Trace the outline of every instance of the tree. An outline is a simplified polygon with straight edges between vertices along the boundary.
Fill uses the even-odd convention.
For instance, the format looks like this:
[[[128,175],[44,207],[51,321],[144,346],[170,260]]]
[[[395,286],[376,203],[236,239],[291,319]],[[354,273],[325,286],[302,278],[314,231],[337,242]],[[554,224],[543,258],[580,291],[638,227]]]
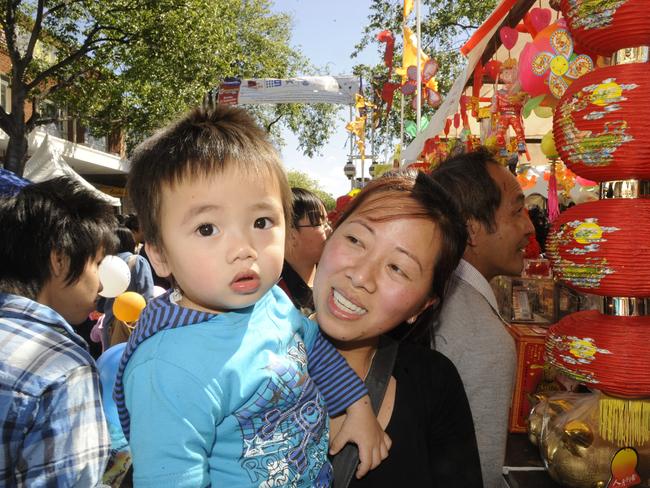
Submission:
[[[69,115],[79,119],[96,134],[105,134],[117,128],[126,129],[130,147],[190,107],[200,103],[205,93],[226,76],[255,77],[283,77],[307,74],[312,69],[298,51],[289,47],[291,19],[288,15],[271,13],[268,0],[82,0],[0,0],[0,21],[12,65],[11,80],[11,114],[0,108],[0,128],[9,135],[5,167],[22,176],[27,150],[27,135],[38,125],[53,121],[41,113],[40,102],[46,99],[66,108]],[[290,105],[255,109],[254,113],[277,141],[282,125],[297,131],[302,150],[310,156],[329,138],[336,107],[322,105],[306,106]],[[47,46],[48,56],[38,56],[38,45]],[[30,102],[32,112],[26,119],[25,102]]]
[[[300,188],[306,189],[316,194],[324,204],[327,211],[333,210],[335,208],[336,204],[334,197],[323,190],[318,182],[305,173],[297,170],[288,170],[287,175],[290,186]]]
[[[421,0],[422,15],[421,30],[422,41],[421,45],[424,52],[438,61],[440,69],[437,75],[439,90],[443,98],[463,68],[464,62],[459,49],[487,17],[496,5],[496,0]],[[376,45],[383,58],[385,44],[378,42],[375,35],[384,30],[390,30],[395,36],[394,66],[401,66],[403,0],[375,0],[370,7],[371,12],[359,43],[355,47],[354,56],[369,45]],[[376,145],[393,148],[393,141],[400,135],[399,92],[396,92],[393,109],[386,118],[385,113],[380,128],[377,132]],[[370,99],[381,105],[378,94],[388,78],[387,68],[383,64],[375,66],[357,65],[354,72],[370,82],[365,94]],[[407,104],[405,111],[405,119],[415,120],[415,111]],[[425,106],[422,113],[429,117],[433,115],[435,109]],[[414,29],[414,12],[408,20],[408,25]],[[397,76],[393,74],[393,81],[400,81]],[[407,143],[409,137],[405,135]]]

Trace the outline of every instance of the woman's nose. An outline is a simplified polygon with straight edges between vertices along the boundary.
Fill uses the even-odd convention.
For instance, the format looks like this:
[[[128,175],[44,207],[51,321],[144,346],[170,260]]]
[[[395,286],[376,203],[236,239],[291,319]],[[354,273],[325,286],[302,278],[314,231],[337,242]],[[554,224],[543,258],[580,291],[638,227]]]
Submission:
[[[374,293],[376,290],[376,265],[368,259],[359,259],[356,263],[349,267],[347,273],[346,273],[352,284],[356,288],[361,288],[365,290],[369,293]]]

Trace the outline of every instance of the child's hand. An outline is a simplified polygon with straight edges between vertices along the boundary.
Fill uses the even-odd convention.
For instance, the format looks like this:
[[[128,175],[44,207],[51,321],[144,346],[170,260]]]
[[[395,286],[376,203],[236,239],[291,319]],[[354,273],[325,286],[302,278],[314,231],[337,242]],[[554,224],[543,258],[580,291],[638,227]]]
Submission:
[[[383,430],[379,424],[372,410],[369,397],[367,395],[348,407],[346,416],[339,432],[330,442],[330,454],[335,455],[350,441],[357,445],[359,453],[359,463],[356,474],[356,478],[361,478],[370,470],[375,468],[388,456],[388,452],[391,446],[391,439]]]

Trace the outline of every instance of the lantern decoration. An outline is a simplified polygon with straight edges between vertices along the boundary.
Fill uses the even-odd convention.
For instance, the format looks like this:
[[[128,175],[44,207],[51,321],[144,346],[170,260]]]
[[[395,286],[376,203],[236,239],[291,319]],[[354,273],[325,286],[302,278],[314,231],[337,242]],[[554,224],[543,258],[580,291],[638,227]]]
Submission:
[[[567,87],[555,110],[553,132],[557,151],[566,165],[580,177],[600,183],[601,200],[577,205],[563,212],[554,222],[546,248],[557,277],[579,291],[603,296],[603,311],[578,312],[564,318],[549,330],[546,347],[548,361],[573,378],[599,390],[592,407],[579,413],[559,430],[552,449],[547,452],[548,473],[561,484],[576,487],[588,486],[573,476],[577,471],[589,475],[598,471],[610,476],[603,486],[634,486],[641,482],[635,463],[647,465],[650,455],[650,367],[646,359],[650,350],[650,266],[650,197],[650,154],[646,139],[649,127],[645,112],[650,100],[650,68],[647,55],[650,42],[650,25],[647,0],[559,0],[574,43],[595,54],[612,57],[612,65],[586,73]],[[594,444],[596,438],[605,449],[580,450],[580,444]],[[629,453],[639,454],[630,470],[621,470],[621,465],[630,463]],[[574,439],[583,441],[566,450],[572,432],[577,432]],[[552,453],[562,451],[569,457],[558,457]]]
[[[647,359],[650,355],[650,343],[647,339],[650,334],[650,317],[625,317],[604,315],[598,311],[592,310],[572,314],[550,327],[546,342],[547,358],[550,363],[569,376],[591,387],[624,397],[645,397],[650,390],[650,363]]]
[[[572,287],[583,292],[600,295],[620,297],[624,296],[637,297],[650,296],[650,246],[646,245],[650,236],[650,199],[615,199],[590,202],[575,206],[563,212],[554,223],[548,240],[547,251],[558,277]]]
[[[343,170],[346,177],[351,180],[352,179],[356,176],[356,168],[355,164],[351,161],[348,161],[344,166]]]
[[[557,149],[564,162],[575,172],[581,176],[599,182],[615,179],[650,179],[650,145],[644,141],[650,131],[650,121],[644,108],[650,106],[650,69],[646,63],[634,63],[601,68],[585,75],[571,85],[557,106],[553,127]]]
[[[593,51],[607,57],[616,51],[631,47],[650,45],[650,22],[648,22],[648,5],[647,0],[608,0],[604,1],[584,0],[561,0],[561,6],[562,12],[574,37],[580,44]]]
[[[576,79],[593,70],[594,64],[591,58],[584,54],[575,54],[574,49],[574,43],[564,21],[560,20],[544,29],[537,34],[531,43],[527,43],[521,53],[519,60],[519,77],[522,89],[532,97],[545,95],[543,103],[548,106],[555,106],[570,84]]]

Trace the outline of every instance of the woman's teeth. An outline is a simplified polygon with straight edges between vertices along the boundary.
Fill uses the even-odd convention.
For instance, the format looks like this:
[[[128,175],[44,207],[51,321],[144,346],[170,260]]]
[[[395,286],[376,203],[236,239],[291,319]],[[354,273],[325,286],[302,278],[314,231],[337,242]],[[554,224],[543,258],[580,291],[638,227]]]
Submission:
[[[347,299],[340,293],[334,289],[333,292],[333,298],[337,305],[345,311],[351,313],[355,314],[360,315],[367,313],[367,310],[356,305]]]

